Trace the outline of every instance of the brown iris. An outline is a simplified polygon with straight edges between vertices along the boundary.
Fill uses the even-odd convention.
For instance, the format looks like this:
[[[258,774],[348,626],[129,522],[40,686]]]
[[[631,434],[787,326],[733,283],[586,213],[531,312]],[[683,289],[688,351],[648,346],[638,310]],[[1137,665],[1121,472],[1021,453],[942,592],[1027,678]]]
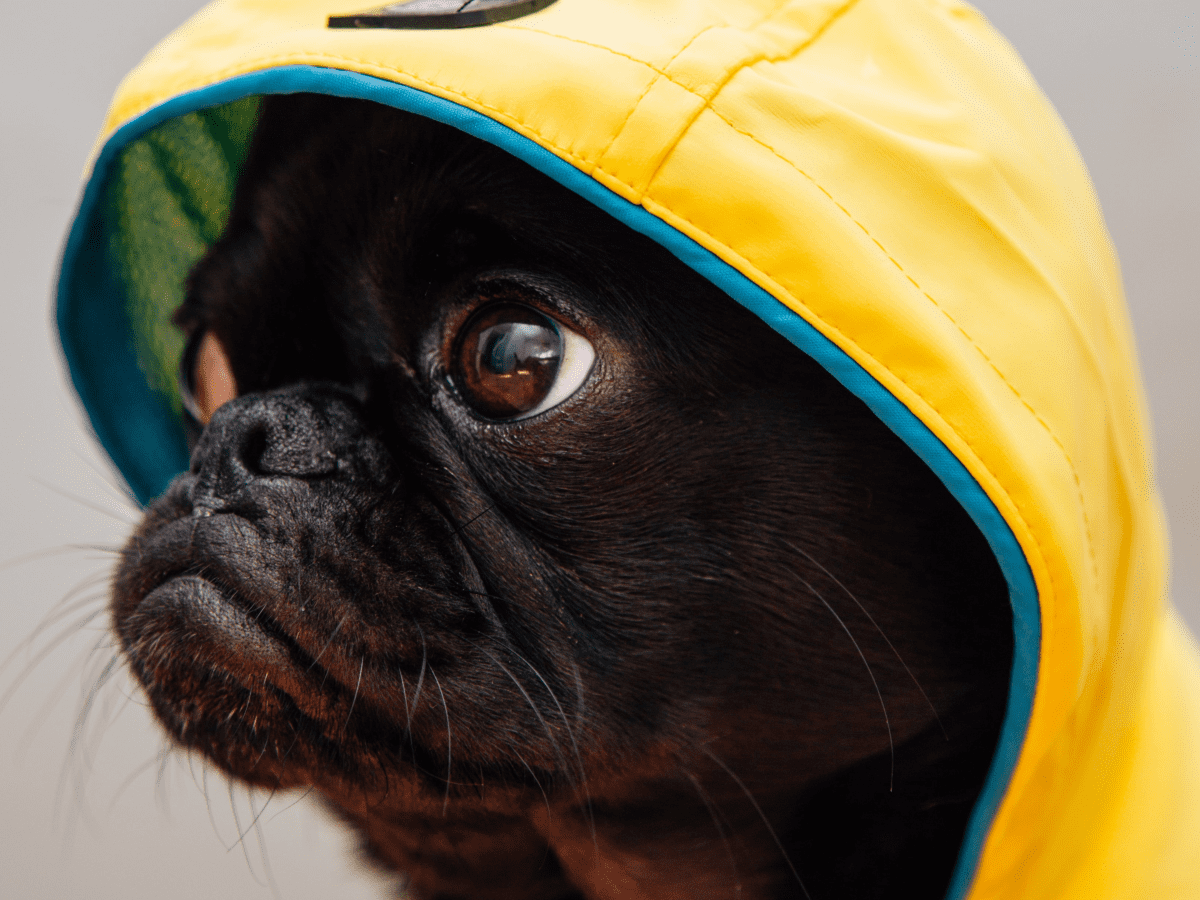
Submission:
[[[564,343],[560,330],[551,319],[528,307],[514,304],[497,304],[482,309],[469,320],[459,335],[452,361],[452,377],[462,399],[480,415],[494,419],[508,419],[531,413],[547,398],[553,386],[563,357]]]

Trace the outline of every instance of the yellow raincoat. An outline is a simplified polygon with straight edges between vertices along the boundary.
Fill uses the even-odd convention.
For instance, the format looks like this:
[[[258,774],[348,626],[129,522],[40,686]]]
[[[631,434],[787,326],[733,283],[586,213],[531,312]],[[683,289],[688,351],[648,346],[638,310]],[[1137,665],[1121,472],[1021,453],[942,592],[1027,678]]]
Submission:
[[[949,894],[953,900],[1185,900],[1200,899],[1200,658],[1165,597],[1166,538],[1151,471],[1147,418],[1116,264],[1086,173],[1064,128],[1012,50],[972,8],[953,0],[560,0],[530,15],[483,27],[439,30],[333,29],[328,17],[359,12],[370,0],[219,0],[182,27],[127,78],[114,101],[63,260],[58,302],[60,335],[72,376],[102,442],[141,499],[155,496],[187,462],[173,378],[180,342],[168,324],[187,270],[222,228],[261,94],[307,91],[371,99],[448,123],[504,148],[657,241],[780,331],[857,394],[930,465],[974,518],[995,551],[1011,587],[1016,645],[1007,718],[987,782],[972,817]]]

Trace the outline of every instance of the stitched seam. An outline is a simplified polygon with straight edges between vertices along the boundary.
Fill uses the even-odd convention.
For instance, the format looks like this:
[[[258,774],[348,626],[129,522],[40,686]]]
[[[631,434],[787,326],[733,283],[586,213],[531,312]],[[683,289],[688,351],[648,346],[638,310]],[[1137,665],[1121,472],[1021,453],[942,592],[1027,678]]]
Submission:
[[[618,139],[638,109],[641,103],[653,88],[665,77],[673,83],[679,83],[665,74],[672,64],[701,36],[718,26],[710,25],[693,35],[666,63],[647,84],[619,125],[618,125],[609,141],[610,145]]]
[[[610,47],[581,39],[513,23],[497,26],[509,30],[538,34],[549,38],[570,42],[600,50],[642,65],[684,90],[702,99],[707,99],[676,80],[664,70],[702,34],[718,26],[709,26],[689,39],[688,43],[661,68]],[[849,0],[836,10],[795,50],[779,58],[787,58],[794,55],[817,38],[838,18],[852,6],[856,4],[858,0]],[[767,21],[782,12],[787,6],[786,0],[753,25],[737,30],[749,33],[754,31]],[[742,65],[730,73],[730,77],[746,65]],[[761,61],[760,57],[753,62]]]
[[[645,180],[646,192],[650,189],[663,167],[670,158],[675,148],[693,124],[706,109],[711,109],[714,101],[734,77],[742,71],[761,62],[780,62],[791,59],[813,44],[832,24],[856,4],[859,0],[849,0],[830,15],[823,23],[791,50],[771,56],[760,53],[727,72],[724,78],[704,101],[702,105],[679,131],[673,144],[662,155],[658,164]],[[782,4],[753,27],[757,28],[786,8]],[[639,196],[645,196],[643,191]]]
[[[674,63],[702,36],[719,27],[730,27],[728,26],[709,25],[697,32],[681,47],[670,58],[647,84],[626,115],[608,140],[610,146],[618,139],[639,108],[642,102],[654,87],[664,78],[682,88],[684,87],[667,74]],[[744,32],[753,32],[778,12],[781,7],[777,6],[746,29],[737,29]],[[693,118],[676,132],[679,134],[685,133]],[[658,166],[646,181],[648,186],[658,169]],[[669,155],[672,148],[665,148],[664,159]],[[550,36],[548,32],[538,31],[538,33]],[[683,88],[694,95],[694,91]]]
[[[1076,487],[1077,496],[1084,524],[1088,555],[1095,583],[1099,585],[1098,571],[1090,525],[1083,494],[1082,484],[1076,467],[1068,451],[1053,429],[1029,402],[983,349],[947,310],[920,285],[854,215],[811,176],[768,144],[741,128],[713,108],[713,113],[735,131],[750,139],[771,153],[805,178],[823,194],[872,241],[879,250],[918,291],[935,306],[973,347],[1022,404],[1034,417],[1058,447],[1072,474]]]
[[[509,30],[538,34],[550,38],[577,44],[604,51],[610,54],[636,63],[649,69],[658,75],[676,84],[683,89],[691,93],[690,89],[676,81],[661,68],[638,58],[606,46],[576,38],[523,26],[509,26]]]
[[[510,30],[538,34],[552,39],[566,41],[604,51],[617,56],[643,65],[655,73],[655,77],[650,80],[632,106],[629,112],[616,129],[610,141],[616,140],[652,88],[663,78],[686,92],[703,99],[700,95],[668,74],[671,65],[704,34],[718,27],[729,27],[727,26],[709,25],[697,32],[663,65],[659,67],[604,45],[523,25],[505,25]],[[754,31],[778,12],[783,6],[778,6],[748,28],[738,30],[749,32]]]

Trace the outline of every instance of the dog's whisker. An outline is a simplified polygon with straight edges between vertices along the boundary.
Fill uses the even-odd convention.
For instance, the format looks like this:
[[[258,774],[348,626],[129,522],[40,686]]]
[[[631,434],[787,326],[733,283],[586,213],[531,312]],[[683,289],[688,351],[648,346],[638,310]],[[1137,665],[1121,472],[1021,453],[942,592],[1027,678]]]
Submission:
[[[276,783],[275,788],[277,789],[281,783],[284,768],[292,753],[295,749],[301,737],[301,733],[294,723],[289,723],[292,730],[292,739],[287,748],[282,754],[277,754],[279,765],[279,772],[276,777]]]
[[[28,650],[47,629],[86,605],[107,599],[107,592],[91,594],[79,597],[86,591],[101,584],[107,584],[109,576],[106,571],[91,574],[80,580],[58,600],[42,618],[32,632],[15,646],[0,664],[0,672],[4,671],[20,653]]]
[[[72,448],[75,456],[100,477],[101,484],[110,490],[113,499],[124,504],[128,511],[135,516],[141,514],[142,509],[135,496],[123,480],[119,482],[110,474],[97,465],[93,460],[76,448]]]
[[[725,772],[744,794],[763,823],[769,834],[783,858],[796,882],[807,900],[813,900],[776,831],[765,814],[754,796],[741,779],[728,765],[707,747],[701,745],[699,749]]]
[[[239,835],[239,840],[244,839],[257,825],[260,817],[264,813],[271,800],[276,794],[280,787],[281,781],[277,776],[276,783],[269,790],[262,810],[256,812],[247,826]],[[254,812],[253,801],[256,788],[250,787],[247,790],[247,797],[250,802],[252,812]],[[263,748],[259,756],[260,760],[271,744],[269,736],[265,739]]]
[[[276,759],[278,763],[275,783],[271,788],[267,798],[267,806],[281,788],[283,774],[286,763],[297,744],[300,734],[294,723],[290,723],[292,730],[292,740],[285,751],[281,754],[278,753],[278,745],[276,741]],[[272,817],[271,821],[283,812],[290,808],[306,796],[314,789],[316,785],[311,785],[299,798]],[[263,753],[260,753],[259,761],[273,740],[268,735],[264,743]],[[255,815],[253,825],[257,823],[259,817]],[[262,813],[266,811],[265,804]]]
[[[265,755],[267,750],[270,746],[271,742],[270,735],[264,737],[263,745],[250,768],[255,770]],[[263,687],[265,694],[269,683],[267,675],[264,673],[262,677]],[[252,732],[257,732],[257,716],[252,723]],[[253,698],[247,697],[247,707]]]
[[[64,798],[69,784],[73,783],[75,787],[73,794],[80,812],[87,816],[87,811],[84,802],[84,786],[91,769],[91,759],[78,752],[95,699],[103,688],[124,663],[122,658],[109,646],[109,658],[93,681],[77,714],[67,752],[64,766],[58,780],[52,807],[57,811],[64,809]],[[107,637],[95,642],[85,658],[84,665],[105,648]],[[42,719],[49,714],[49,705],[42,710]],[[74,673],[68,672],[63,681],[69,680]],[[40,722],[33,727],[40,727]]]
[[[13,680],[0,698],[0,713],[4,710],[8,704],[28,679],[46,659],[71,638],[78,634],[106,612],[103,607],[88,613],[75,622],[64,628],[62,632],[40,649]],[[62,688],[61,686],[50,694],[55,701]],[[1,671],[14,658],[10,656],[0,668]],[[95,602],[90,597],[88,602]]]
[[[349,725],[350,719],[354,710],[361,685],[365,662],[365,653],[360,660],[360,666],[352,699],[345,721],[342,727],[343,734],[347,732]]]
[[[88,692],[77,716],[69,746],[69,752],[74,756],[83,737],[86,722],[100,691],[122,664],[122,658],[115,651]]]
[[[174,753],[172,746],[164,742],[157,752],[155,758],[158,762],[158,769],[155,780],[155,795],[164,814],[169,814],[169,797],[166,782],[167,767],[173,757]]]
[[[234,839],[225,846],[226,853],[231,852],[240,845],[247,868],[251,873],[257,883],[261,884],[254,872],[253,867],[249,858],[243,839],[246,832],[241,823],[241,819],[236,804],[238,783],[232,779],[226,778],[225,782],[230,811],[234,824]]]
[[[812,592],[832,615],[851,641],[866,669],[879,700],[883,714],[888,737],[890,757],[889,792],[894,791],[895,763],[895,748],[892,730],[886,704],[878,681],[860,645],[842,618],[817,590],[813,586],[803,579],[796,579]]]
[[[128,700],[121,691],[103,690],[104,685],[100,685],[97,695],[99,701],[98,712],[94,712],[84,727],[80,741],[81,749],[79,753],[81,771],[90,774],[104,736],[114,727],[128,705]],[[123,662],[118,660],[123,667]]]
[[[455,528],[451,533],[452,538],[460,535],[471,525],[488,513],[495,509],[495,503],[488,505],[485,509],[473,516],[468,520]]]
[[[249,853],[249,849],[246,844],[244,838],[247,832],[242,828],[240,816],[237,809],[235,789],[237,785],[230,779],[227,784],[230,807],[238,837],[232,845],[226,848],[228,853],[235,847],[240,846],[243,854],[247,869],[256,883],[263,887],[268,887],[259,877],[253,866]]]
[[[803,556],[816,566],[854,602],[881,636],[906,672],[929,707],[942,733],[945,740],[949,741],[949,736],[936,707],[917,678],[890,639],[875,619],[858,598],[825,566],[810,554],[786,539],[784,543],[790,548]]]
[[[107,607],[107,591],[97,591],[89,594],[84,594],[73,599],[64,597],[43,619],[24,641],[19,644],[5,661],[0,664],[0,672],[6,667],[13,656],[22,649],[30,646],[51,627],[58,624],[68,617],[92,605],[100,605],[103,612]],[[103,575],[88,580],[87,588],[108,580]],[[68,629],[74,630],[73,625],[67,625]]]
[[[317,665],[324,654],[333,643],[337,635],[349,617],[349,614],[342,617],[322,647],[310,663],[307,671],[311,671]],[[329,675],[329,667],[323,667],[323,672],[321,684],[323,687]]]
[[[251,811],[254,815],[252,825],[259,850],[263,872],[272,895],[276,900],[280,900],[281,895],[271,867],[264,834],[260,820],[275,794],[274,788],[265,801],[261,810],[255,811],[254,804],[254,795],[251,791],[248,800]]]
[[[445,715],[447,760],[446,777],[446,787],[443,801],[442,816],[446,815],[448,807],[452,774],[452,740],[449,711],[445,696],[435,671],[430,665],[430,673],[438,690],[442,703]]]
[[[579,786],[583,793],[583,803],[590,829],[595,850],[599,855],[599,850],[591,798],[586,772],[574,731],[559,700],[542,674],[520,653],[513,649],[514,656],[528,667],[539,680],[554,703],[562,720],[564,728],[571,743],[573,753],[579,774]]]
[[[41,549],[18,555],[0,562],[0,573],[31,563],[59,556],[88,551],[103,553],[112,556],[119,556],[121,549],[106,545],[95,544],[69,543]]]
[[[209,821],[214,835],[228,853],[233,847],[234,842],[228,842],[224,839],[218,826],[213,808],[212,798],[209,792],[208,779],[210,768],[206,760],[202,759],[202,772],[201,777],[202,789]],[[189,748],[188,754],[189,758],[189,769],[191,766],[192,752]]]
[[[114,726],[121,717],[125,711],[133,702],[132,696],[129,693],[119,690],[108,692],[117,696],[110,696],[109,704],[116,704],[115,710],[104,727],[105,730]]]
[[[482,653],[512,681],[541,725],[551,745],[552,750],[570,785],[575,786],[574,775],[566,758],[562,752],[561,747],[552,730],[535,703],[523,685],[513,672],[483,646],[472,642],[472,645]]]
[[[570,658],[569,661],[575,684],[575,704],[577,722],[580,714],[578,710],[584,710],[586,702],[586,690],[584,686],[583,675],[582,671],[578,663],[574,658]]]
[[[415,745],[412,733],[412,720],[413,712],[410,706],[407,693],[406,682],[402,668],[398,668],[398,673],[400,677],[402,694],[405,710],[405,719],[404,734],[407,738],[409,745],[411,757],[415,760],[416,754]]]
[[[122,685],[118,684],[114,688],[121,693],[128,703],[140,706],[144,709],[151,710],[152,706],[146,698],[138,692],[132,692],[125,689]]]
[[[101,514],[112,520],[131,527],[136,525],[137,521],[134,517],[119,515],[113,511],[85,498],[51,484],[33,475],[32,480],[44,488],[64,498]]]
[[[202,770],[201,780],[197,780],[194,763],[195,757],[193,749],[185,746],[181,748],[186,761],[187,769],[189,775],[195,788],[204,795],[207,803],[208,798],[206,785],[207,769],[207,764],[205,759],[201,758]]]
[[[543,797],[547,814],[547,822],[550,823],[553,819],[553,815],[548,795],[543,785],[530,765],[513,745],[511,741],[509,743],[510,750],[530,775]]]
[[[268,823],[273,821],[309,797],[316,789],[315,784],[311,784],[301,792],[290,802],[281,809],[280,809],[268,820]],[[290,754],[290,747],[288,752]]]
[[[412,704],[412,715],[415,716],[419,704],[424,681],[427,664],[427,646],[423,630],[418,622],[414,620],[414,624],[418,631],[421,641],[422,656],[417,683],[414,693]],[[411,729],[410,731],[410,741],[411,739]],[[411,726],[411,717],[409,722]]]
[[[120,799],[124,794],[140,776],[161,763],[161,753],[157,752],[148,759],[139,765],[118,785],[109,801],[106,810],[107,814],[111,815]]]

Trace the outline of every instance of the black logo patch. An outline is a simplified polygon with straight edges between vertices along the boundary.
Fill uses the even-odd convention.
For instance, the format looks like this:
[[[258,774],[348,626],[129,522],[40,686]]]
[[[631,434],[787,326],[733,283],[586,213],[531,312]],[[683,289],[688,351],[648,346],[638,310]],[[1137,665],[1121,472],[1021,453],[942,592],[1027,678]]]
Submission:
[[[526,16],[552,5],[557,0],[405,0],[355,14],[330,16],[328,20],[328,28],[443,29],[482,26]]]

